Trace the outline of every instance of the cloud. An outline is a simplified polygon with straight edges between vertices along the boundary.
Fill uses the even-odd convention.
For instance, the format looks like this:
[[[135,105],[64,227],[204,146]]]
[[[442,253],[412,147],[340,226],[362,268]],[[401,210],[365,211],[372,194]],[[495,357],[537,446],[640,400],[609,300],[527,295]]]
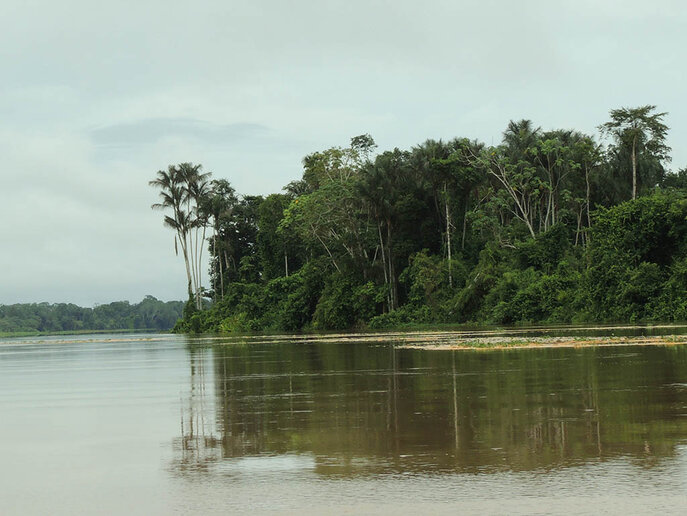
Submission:
[[[422,4],[414,0],[303,0],[298,2],[213,0],[191,3],[123,0],[96,5],[85,0],[67,0],[59,3],[4,0],[1,4],[0,64],[4,73],[0,88],[0,183],[5,194],[0,205],[0,268],[6,272],[0,285],[0,302],[41,301],[107,302],[121,297],[136,301],[147,293],[161,298],[184,297],[183,263],[173,256],[172,233],[162,226],[161,214],[149,210],[157,195],[147,184],[157,170],[184,161],[202,163],[204,169],[229,180],[240,194],[268,194],[301,175],[301,158],[311,152],[347,143],[351,136],[370,132],[382,149],[407,148],[430,138],[470,137],[497,144],[509,119],[530,118],[542,128],[575,128],[594,134],[610,108],[651,103],[667,112],[675,168],[684,167],[687,108],[684,104],[687,13],[680,2],[592,1],[562,4],[548,1],[438,0]]]
[[[270,129],[262,124],[247,123],[218,124],[206,121],[189,118],[152,118],[130,122],[119,123],[92,129],[89,134],[96,145],[121,146],[147,145],[157,143],[164,139],[173,138],[190,138],[211,144],[231,145],[244,141],[262,138],[269,134]]]
[[[39,301],[68,301],[88,305],[119,299],[137,300],[150,293],[165,299],[184,298],[183,265],[173,252],[173,234],[163,228],[160,214],[152,211],[149,206],[155,199],[155,192],[146,186],[148,174],[140,172],[135,164],[112,164],[108,166],[94,162],[91,146],[87,138],[72,134],[55,135],[0,131],[0,152],[3,156],[3,191],[8,193],[0,204],[0,238],[4,249],[0,256],[0,270],[4,271],[0,293],[0,303]]]

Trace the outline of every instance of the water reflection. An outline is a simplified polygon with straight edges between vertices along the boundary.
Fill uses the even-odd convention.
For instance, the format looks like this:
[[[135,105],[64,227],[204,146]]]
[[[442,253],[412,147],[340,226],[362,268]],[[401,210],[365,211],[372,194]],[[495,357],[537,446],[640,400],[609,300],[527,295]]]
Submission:
[[[246,471],[264,474],[306,470],[318,476],[356,476],[381,473],[429,473],[545,470],[627,456],[642,467],[651,467],[674,454],[687,435],[687,350],[683,347],[656,347],[516,350],[477,352],[429,352],[386,345],[282,342],[270,344],[225,343],[210,347],[189,344],[190,386],[182,401],[180,437],[175,440],[174,471],[181,474],[216,473],[239,475]]]

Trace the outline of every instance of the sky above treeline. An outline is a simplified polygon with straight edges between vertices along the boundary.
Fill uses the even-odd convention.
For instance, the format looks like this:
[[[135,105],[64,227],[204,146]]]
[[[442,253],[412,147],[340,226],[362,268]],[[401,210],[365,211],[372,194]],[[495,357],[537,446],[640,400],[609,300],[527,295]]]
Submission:
[[[72,302],[86,306],[118,300],[139,301],[147,293],[164,300],[185,298],[185,273],[182,259],[174,256],[173,232],[162,225],[162,214],[149,209],[157,194],[147,183],[159,169],[184,161],[202,164],[205,170],[229,180],[241,194],[270,194],[302,175],[301,158],[312,151],[347,145],[351,136],[369,132],[381,149],[407,149],[429,138],[471,137],[496,145],[510,119],[528,118],[543,129],[573,128],[597,135],[611,108],[654,104],[667,113],[674,171],[687,165],[687,110],[685,76],[687,10],[680,1],[428,1],[195,1],[119,0],[115,2],[3,0],[0,4],[0,94],[0,182],[3,194],[0,204],[0,302]]]

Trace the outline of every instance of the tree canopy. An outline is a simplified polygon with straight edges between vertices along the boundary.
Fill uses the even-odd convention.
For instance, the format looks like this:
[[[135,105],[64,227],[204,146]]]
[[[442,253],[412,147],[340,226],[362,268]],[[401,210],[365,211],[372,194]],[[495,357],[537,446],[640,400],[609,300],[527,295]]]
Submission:
[[[655,112],[655,106],[612,110],[600,133],[613,137],[606,148],[594,136],[571,129],[544,130],[529,120],[509,121],[498,146],[469,139],[428,140],[407,150],[396,148],[379,152],[370,134],[352,137],[348,146],[319,150],[304,157],[302,177],[289,183],[282,193],[260,196],[237,195],[226,180],[212,180],[207,191],[196,199],[205,217],[193,216],[213,229],[207,245],[211,258],[209,289],[199,289],[212,303],[208,310],[188,311],[176,329],[180,331],[232,331],[369,328],[416,324],[459,323],[500,324],[539,322],[673,320],[687,316],[681,304],[687,295],[682,278],[687,251],[681,243],[687,182],[683,171],[673,174],[663,168],[670,159],[664,113]]]

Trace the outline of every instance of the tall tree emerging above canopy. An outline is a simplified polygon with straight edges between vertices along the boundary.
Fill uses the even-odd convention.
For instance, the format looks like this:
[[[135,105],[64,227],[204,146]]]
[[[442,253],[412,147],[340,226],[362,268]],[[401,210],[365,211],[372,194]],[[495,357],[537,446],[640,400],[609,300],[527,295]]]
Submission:
[[[598,127],[603,134],[610,135],[615,141],[618,148],[624,147],[629,150],[632,170],[632,200],[637,198],[637,188],[638,156],[645,153],[660,161],[670,161],[669,153],[671,149],[665,144],[668,128],[662,121],[667,112],[652,113],[656,109],[656,105],[647,105],[635,108],[618,108],[610,111],[611,120]]]

